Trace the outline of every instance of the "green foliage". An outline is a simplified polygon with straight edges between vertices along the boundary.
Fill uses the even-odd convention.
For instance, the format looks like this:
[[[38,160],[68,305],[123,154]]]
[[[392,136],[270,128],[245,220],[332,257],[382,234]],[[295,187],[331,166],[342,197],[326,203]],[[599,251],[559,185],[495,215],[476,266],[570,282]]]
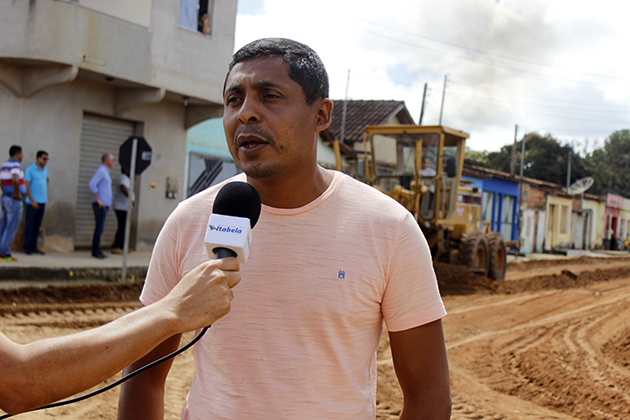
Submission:
[[[587,156],[585,160],[587,170],[595,180],[593,187],[588,192],[599,195],[607,193],[611,193],[630,198],[630,130],[626,129],[617,131],[611,134],[605,142],[602,148],[597,149]]]
[[[581,178],[589,176],[593,177],[595,181],[594,185],[588,190],[589,194],[600,195],[611,193],[630,198],[630,130],[624,129],[612,133],[606,140],[602,147],[583,157],[576,154],[571,145],[562,145],[549,134],[542,136],[536,133],[528,133],[516,144],[515,175],[520,175],[520,166],[522,141],[525,141],[524,176],[565,186],[567,181],[568,157],[572,152],[571,165],[571,183]],[[466,150],[466,158],[473,160],[480,166],[509,173],[511,168],[513,145],[506,145],[499,152],[476,151]]]
[[[536,133],[529,133],[521,140],[516,143],[514,172],[517,177],[520,173],[522,142],[525,141],[525,152],[523,176],[563,185],[566,185],[567,177],[569,153],[571,153],[571,182],[588,175],[583,159],[575,153],[571,145],[562,145],[550,135],[542,136]],[[511,172],[513,145],[506,145],[497,152],[476,152],[486,156],[483,163],[478,161],[481,166],[509,173]]]
[[[485,151],[474,151],[466,147],[465,152],[465,159],[473,161],[478,165],[485,167],[489,167],[488,164],[488,159],[487,157],[489,152]]]

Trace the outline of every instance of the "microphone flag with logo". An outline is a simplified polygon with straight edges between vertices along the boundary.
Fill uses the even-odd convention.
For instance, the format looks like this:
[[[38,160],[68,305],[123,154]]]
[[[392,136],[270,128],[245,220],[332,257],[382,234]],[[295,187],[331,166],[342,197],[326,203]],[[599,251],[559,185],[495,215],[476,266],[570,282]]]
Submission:
[[[261,211],[261,200],[258,191],[252,186],[244,182],[237,181],[226,184],[216,195],[213,206],[213,211],[209,219],[205,239],[206,250],[210,258],[220,258],[232,256],[236,257],[239,263],[245,263],[248,258],[252,235],[251,230],[257,222]]]

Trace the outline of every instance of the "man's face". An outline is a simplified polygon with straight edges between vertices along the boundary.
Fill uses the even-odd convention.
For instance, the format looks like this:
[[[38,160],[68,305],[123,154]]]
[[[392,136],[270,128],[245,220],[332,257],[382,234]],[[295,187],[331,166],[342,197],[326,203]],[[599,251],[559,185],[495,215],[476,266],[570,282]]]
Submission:
[[[237,164],[251,178],[265,178],[279,175],[294,176],[301,170],[311,170],[316,164],[316,132],[325,129],[329,123],[329,116],[322,118],[322,103],[329,100],[317,100],[311,105],[307,104],[302,87],[290,78],[288,72],[288,64],[279,56],[248,59],[235,65],[227,78],[224,99],[225,110],[223,118],[224,128],[229,149]]]
[[[16,153],[13,157],[13,158],[19,162],[22,162],[23,157],[23,153],[21,152]]]
[[[49,159],[48,155],[45,154],[37,158],[37,162],[40,167],[42,167],[46,165]]]
[[[109,168],[111,169],[113,167],[114,161],[114,157],[111,155],[109,155],[105,160],[104,165]]]

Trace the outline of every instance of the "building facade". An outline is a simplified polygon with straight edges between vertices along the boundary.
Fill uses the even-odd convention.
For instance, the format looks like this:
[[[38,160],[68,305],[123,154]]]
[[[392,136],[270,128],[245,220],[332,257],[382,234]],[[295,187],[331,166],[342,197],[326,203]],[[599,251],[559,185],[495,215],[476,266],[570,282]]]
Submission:
[[[618,247],[625,222],[622,218],[622,213],[624,198],[618,195],[608,193],[606,196],[604,218],[604,236],[603,245],[604,249],[609,249],[614,250]]]
[[[132,246],[150,249],[165,220],[183,196],[180,189],[186,176],[185,165],[187,129],[205,120],[222,115],[222,85],[234,45],[236,2],[229,0],[195,0],[194,4],[184,0],[97,1],[93,0],[35,0],[0,2],[0,138],[4,154],[12,144],[21,145],[24,153],[23,168],[32,163],[38,150],[46,150],[50,155],[49,169],[50,175],[49,199],[43,225],[44,247],[49,250],[68,251],[89,246],[94,221],[91,212],[91,195],[86,185],[104,153],[113,153],[118,159],[118,148],[131,135],[143,136],[152,147],[151,165],[136,181],[137,202],[132,217]],[[185,8],[189,15],[209,13],[209,29],[205,34],[180,15]],[[116,216],[110,211],[102,244],[113,238]],[[120,170],[117,163],[110,173],[114,181]]]

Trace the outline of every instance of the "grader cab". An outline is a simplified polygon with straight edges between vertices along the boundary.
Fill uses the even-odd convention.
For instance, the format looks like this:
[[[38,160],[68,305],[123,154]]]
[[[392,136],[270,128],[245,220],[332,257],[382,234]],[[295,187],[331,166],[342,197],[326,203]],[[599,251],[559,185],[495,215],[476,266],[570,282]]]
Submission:
[[[506,244],[500,232],[485,232],[481,220],[481,193],[470,181],[462,180],[465,140],[469,137],[467,133],[442,126],[401,125],[397,126],[366,126],[362,159],[364,167],[359,178],[393,198],[404,206],[414,215],[430,246],[434,260],[466,265],[473,271],[494,279],[504,279],[506,268]]]

